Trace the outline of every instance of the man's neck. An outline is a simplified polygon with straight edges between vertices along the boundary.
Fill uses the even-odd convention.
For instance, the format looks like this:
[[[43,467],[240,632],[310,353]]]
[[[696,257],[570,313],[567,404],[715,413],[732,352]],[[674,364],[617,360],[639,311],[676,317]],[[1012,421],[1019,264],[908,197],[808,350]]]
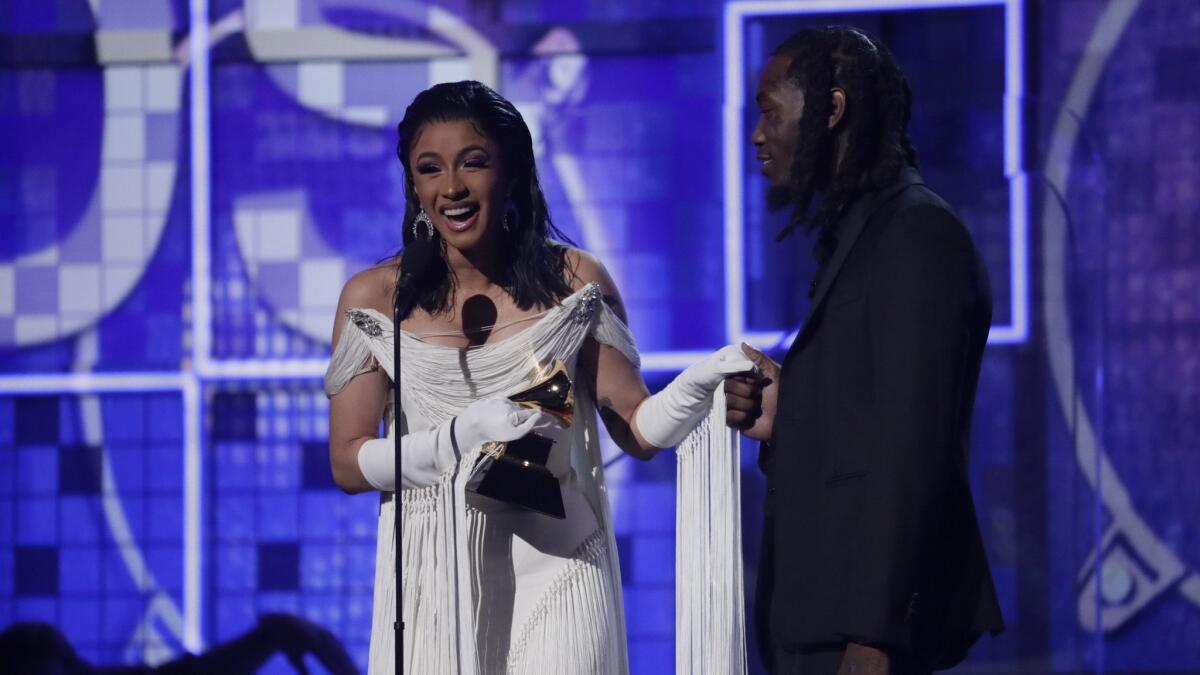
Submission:
[[[824,172],[814,176],[815,185],[814,189],[815,195],[824,198],[842,165],[848,149],[847,135],[843,133],[833,138],[834,148],[829,164]]]

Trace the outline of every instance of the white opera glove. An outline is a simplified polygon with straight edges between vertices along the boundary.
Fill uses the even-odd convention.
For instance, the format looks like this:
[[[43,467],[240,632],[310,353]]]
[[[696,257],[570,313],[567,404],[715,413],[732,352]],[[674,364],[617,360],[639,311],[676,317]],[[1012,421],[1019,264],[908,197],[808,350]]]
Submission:
[[[450,421],[426,430],[411,432],[401,437],[402,484],[404,488],[418,488],[434,484],[449,466],[457,460],[450,433]],[[365,441],[360,447],[357,457],[360,470],[365,479],[377,490],[391,492],[396,491],[395,453],[395,426],[394,421],[389,426],[387,437]]]
[[[562,427],[556,418],[540,410],[524,408],[503,397],[493,397],[472,402],[458,417],[454,429],[454,439],[460,452],[469,451],[489,441],[506,442],[517,440],[532,432],[548,432]]]
[[[408,433],[401,437],[402,488],[422,488],[436,483],[448,468],[461,458],[461,454],[489,441],[510,441],[518,439],[533,431],[545,431],[559,426],[557,420],[544,412],[522,408],[504,398],[489,398],[473,402],[458,416],[431,429]],[[357,457],[360,470],[367,481],[377,490],[391,492],[396,490],[394,443],[395,426],[393,421],[386,438],[368,440],[361,445]]]
[[[687,368],[659,392],[643,401],[636,411],[634,421],[642,438],[655,447],[663,448],[676,446],[710,410],[713,393],[728,376],[753,370],[754,364],[737,345],[729,345]]]

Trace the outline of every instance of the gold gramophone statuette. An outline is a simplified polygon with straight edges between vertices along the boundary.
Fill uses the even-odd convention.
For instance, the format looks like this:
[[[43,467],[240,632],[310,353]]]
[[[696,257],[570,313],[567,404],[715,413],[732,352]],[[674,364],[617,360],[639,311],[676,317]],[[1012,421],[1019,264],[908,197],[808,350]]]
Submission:
[[[561,491],[556,478],[545,465],[554,441],[536,433],[531,433],[522,438],[508,442],[488,442],[483,445],[480,457],[466,488],[476,493],[560,519],[565,517]],[[555,417],[568,426],[573,422],[574,409],[573,386],[562,360],[556,360],[550,371],[528,387],[507,397],[521,407],[543,411]]]

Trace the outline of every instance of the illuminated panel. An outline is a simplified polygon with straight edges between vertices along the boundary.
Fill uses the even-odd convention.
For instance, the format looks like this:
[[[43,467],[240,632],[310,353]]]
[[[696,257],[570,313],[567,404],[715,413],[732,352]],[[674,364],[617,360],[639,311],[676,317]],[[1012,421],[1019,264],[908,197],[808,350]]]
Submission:
[[[726,4],[723,25],[724,50],[723,183],[725,203],[725,255],[726,331],[730,342],[745,341],[764,347],[790,343],[796,332],[778,331],[751,332],[747,330],[746,305],[744,206],[742,151],[747,139],[742,137],[743,103],[746,88],[743,67],[745,23],[747,19],[772,16],[837,13],[893,11],[1003,6],[1005,13],[1004,173],[1009,182],[1009,236],[1010,322],[1005,325],[992,325],[988,342],[995,344],[1023,343],[1029,335],[1028,302],[1028,189],[1022,154],[1023,124],[1020,108],[1024,93],[1023,68],[1023,0],[832,0],[736,1]]]

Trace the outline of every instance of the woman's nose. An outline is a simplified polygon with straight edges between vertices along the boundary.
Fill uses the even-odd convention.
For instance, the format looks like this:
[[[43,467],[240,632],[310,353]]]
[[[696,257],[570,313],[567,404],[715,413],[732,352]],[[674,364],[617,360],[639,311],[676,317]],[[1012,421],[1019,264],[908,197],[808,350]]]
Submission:
[[[467,190],[466,186],[459,178],[456,173],[452,172],[447,175],[447,180],[443,186],[442,193],[443,197],[449,200],[457,200],[466,196]]]

